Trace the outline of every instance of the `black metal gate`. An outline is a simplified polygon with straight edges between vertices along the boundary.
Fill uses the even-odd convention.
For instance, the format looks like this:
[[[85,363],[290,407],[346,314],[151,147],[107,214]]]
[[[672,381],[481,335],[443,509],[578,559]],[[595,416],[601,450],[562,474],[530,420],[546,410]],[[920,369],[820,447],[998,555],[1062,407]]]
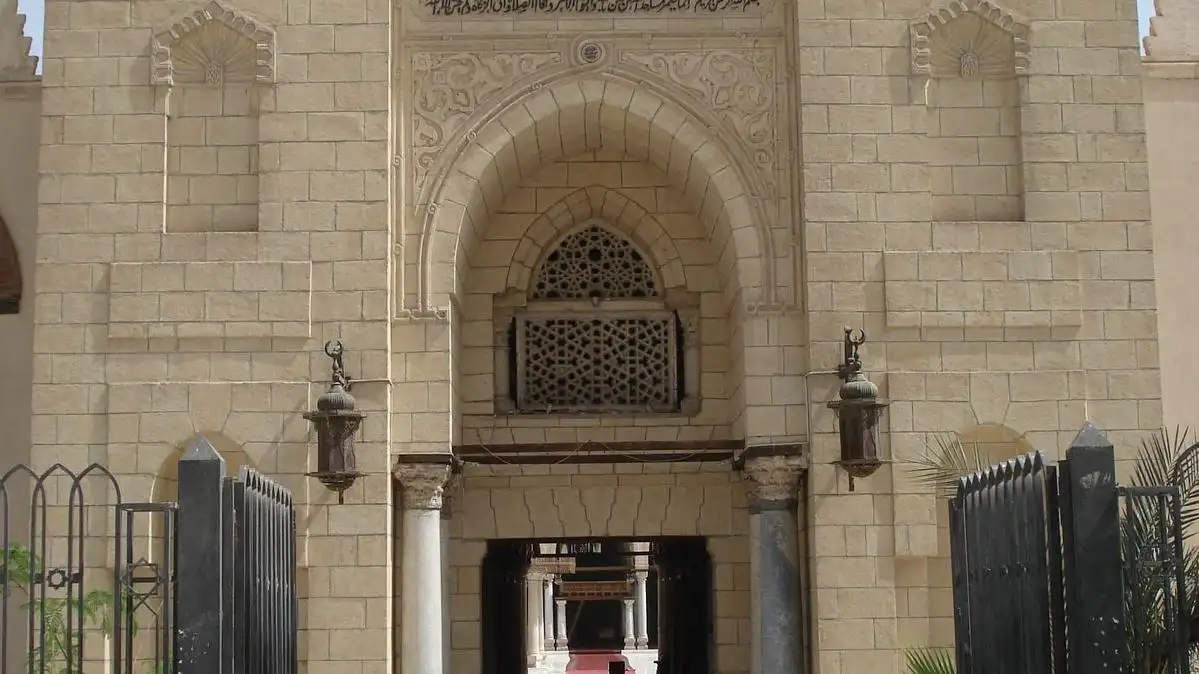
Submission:
[[[77,471],[58,463],[41,472],[19,465],[0,477],[0,582],[4,600],[0,605],[0,674],[70,674],[105,671],[121,674],[167,674],[195,670],[224,674],[298,674],[295,575],[295,519],[289,491],[259,473],[243,469],[238,478],[225,477],[225,462],[206,439],[198,438],[179,463],[179,502],[124,503],[118,478],[104,466],[94,464]]]
[[[1116,481],[1114,447],[1098,429],[1087,423],[1057,465],[1048,465],[1039,453],[1005,462],[961,480],[949,508],[958,674],[1091,674],[1098,672],[1137,674],[1188,674],[1185,592],[1181,566],[1183,558],[1178,489],[1167,487],[1120,487]],[[1165,651],[1147,659],[1138,649],[1138,632],[1159,629],[1165,637],[1152,642]],[[1144,612],[1146,598],[1156,602],[1159,609]],[[1151,660],[1168,666],[1145,666]]]

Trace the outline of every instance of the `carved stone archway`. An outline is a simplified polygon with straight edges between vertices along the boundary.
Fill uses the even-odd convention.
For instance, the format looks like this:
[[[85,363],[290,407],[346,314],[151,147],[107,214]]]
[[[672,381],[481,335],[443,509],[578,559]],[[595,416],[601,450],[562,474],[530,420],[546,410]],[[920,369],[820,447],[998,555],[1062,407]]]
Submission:
[[[23,288],[22,272],[16,247],[4,220],[0,216],[0,314],[18,314],[20,310]]]
[[[685,109],[643,83],[631,83],[611,74],[559,81],[536,89],[497,113],[476,132],[468,134],[469,141],[455,157],[450,172],[432,194],[422,230],[420,247],[420,300],[426,308],[445,306],[459,291],[469,253],[505,193],[545,164],[599,148],[618,149],[657,166],[672,184],[696,204],[731,294],[740,293],[746,301],[762,300],[773,293],[772,246],[768,223],[761,214],[757,198],[746,182],[745,171],[707,127]]]

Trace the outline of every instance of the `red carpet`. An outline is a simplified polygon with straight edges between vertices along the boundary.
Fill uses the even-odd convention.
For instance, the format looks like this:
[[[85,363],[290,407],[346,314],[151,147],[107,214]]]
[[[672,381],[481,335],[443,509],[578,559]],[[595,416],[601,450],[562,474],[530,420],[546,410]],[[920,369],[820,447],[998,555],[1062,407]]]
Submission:
[[[577,674],[608,674],[609,662],[615,661],[624,663],[626,674],[635,674],[635,670],[630,665],[627,658],[616,651],[587,651],[583,652],[572,652],[565,671]]]

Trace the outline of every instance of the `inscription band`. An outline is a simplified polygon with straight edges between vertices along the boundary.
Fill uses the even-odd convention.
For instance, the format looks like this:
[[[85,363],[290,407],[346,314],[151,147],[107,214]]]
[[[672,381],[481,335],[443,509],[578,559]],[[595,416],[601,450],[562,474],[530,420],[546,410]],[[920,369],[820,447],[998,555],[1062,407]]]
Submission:
[[[760,0],[425,0],[425,5],[436,16],[496,15],[552,13],[588,13],[611,14],[644,13],[707,13],[742,12],[759,5]]]

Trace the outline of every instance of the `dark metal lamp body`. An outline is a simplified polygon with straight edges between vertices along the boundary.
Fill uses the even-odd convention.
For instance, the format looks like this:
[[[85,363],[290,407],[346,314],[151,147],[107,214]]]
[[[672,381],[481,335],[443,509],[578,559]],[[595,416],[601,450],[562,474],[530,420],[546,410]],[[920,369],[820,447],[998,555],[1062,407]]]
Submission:
[[[366,415],[356,410],[356,401],[349,391],[351,387],[350,379],[345,375],[342,359],[343,347],[339,340],[325,344],[325,353],[333,360],[332,371],[332,381],[329,389],[317,400],[316,409],[303,415],[314,427],[317,437],[317,470],[305,475],[316,479],[328,489],[337,494],[339,504],[344,503],[344,493],[364,474],[357,470],[355,450],[355,437]]]
[[[868,477],[876,472],[883,463],[878,454],[879,434],[878,423],[889,401],[879,398],[879,388],[863,375],[859,347],[867,341],[864,331],[845,327],[844,340],[844,361],[838,368],[838,375],[842,380],[838,398],[827,405],[837,414],[840,443],[840,459],[836,463],[849,474],[849,490],[854,491],[854,480]]]

